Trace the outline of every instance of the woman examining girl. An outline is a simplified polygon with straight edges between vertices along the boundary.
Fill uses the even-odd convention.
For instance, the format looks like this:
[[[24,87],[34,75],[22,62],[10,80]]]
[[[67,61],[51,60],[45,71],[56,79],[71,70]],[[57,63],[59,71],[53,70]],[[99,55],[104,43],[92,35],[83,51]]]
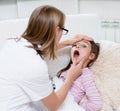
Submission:
[[[61,43],[59,43],[60,38],[61,39],[63,31],[69,32],[68,31],[64,26],[65,26],[65,16],[63,12],[62,12],[58,9],[52,6],[46,5],[45,6],[41,6],[35,9],[31,15],[27,26],[26,29],[19,39],[13,39],[9,40],[9,42],[5,44],[4,48],[1,50],[0,55],[0,110],[3,111],[45,111],[45,108],[51,111],[56,111],[57,109],[62,103],[66,97],[67,94],[72,85],[74,80],[81,74],[83,60],[78,62],[79,61],[73,60],[69,70],[68,75],[65,80],[64,83],[58,91],[56,93],[53,89],[51,80],[49,79],[48,68],[46,61],[43,59],[47,56],[50,55],[50,59],[55,59],[56,57],[55,50],[76,43],[77,41],[86,40],[91,41],[92,39],[88,37],[80,35],[79,35],[72,39],[64,41]]]

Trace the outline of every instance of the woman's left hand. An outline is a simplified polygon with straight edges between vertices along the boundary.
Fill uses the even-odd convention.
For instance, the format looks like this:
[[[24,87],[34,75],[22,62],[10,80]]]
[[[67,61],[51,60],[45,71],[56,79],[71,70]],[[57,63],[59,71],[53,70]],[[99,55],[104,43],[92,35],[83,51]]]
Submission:
[[[93,41],[93,38],[89,37],[90,36],[84,35],[79,34],[74,37],[68,40],[69,41],[69,45],[72,45],[76,43],[77,42],[81,41],[82,40]]]
[[[56,49],[59,49],[64,47],[67,46],[75,44],[77,42],[83,40],[92,41],[94,40],[90,37],[85,35],[78,34],[72,38],[62,41],[61,42],[57,44]]]

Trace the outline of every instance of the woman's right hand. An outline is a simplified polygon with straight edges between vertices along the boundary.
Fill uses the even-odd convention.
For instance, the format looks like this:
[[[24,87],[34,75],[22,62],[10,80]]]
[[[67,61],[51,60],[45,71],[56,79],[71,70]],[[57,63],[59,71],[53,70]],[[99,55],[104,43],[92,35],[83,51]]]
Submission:
[[[79,76],[80,76],[85,62],[86,58],[87,57],[83,57],[79,62],[75,59],[74,59],[72,64],[71,65],[71,66],[68,70],[67,78],[68,78],[73,81]]]

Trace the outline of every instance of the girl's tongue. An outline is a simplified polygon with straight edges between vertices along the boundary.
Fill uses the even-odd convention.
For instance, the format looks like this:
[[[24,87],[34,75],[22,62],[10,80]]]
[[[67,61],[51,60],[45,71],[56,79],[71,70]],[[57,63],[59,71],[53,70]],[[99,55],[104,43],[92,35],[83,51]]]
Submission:
[[[80,54],[79,55],[79,51],[75,50],[74,53],[73,57],[74,56],[76,58],[78,58]]]
[[[80,54],[79,51],[75,50],[73,56],[76,60],[76,63],[79,63],[79,58]]]

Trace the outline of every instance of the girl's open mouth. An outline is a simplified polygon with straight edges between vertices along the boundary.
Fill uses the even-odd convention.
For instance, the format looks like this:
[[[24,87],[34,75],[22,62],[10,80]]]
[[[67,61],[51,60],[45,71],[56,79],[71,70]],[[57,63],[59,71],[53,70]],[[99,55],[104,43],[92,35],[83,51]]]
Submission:
[[[80,54],[79,51],[75,50],[73,56],[73,57],[77,58],[75,57],[79,57]]]

